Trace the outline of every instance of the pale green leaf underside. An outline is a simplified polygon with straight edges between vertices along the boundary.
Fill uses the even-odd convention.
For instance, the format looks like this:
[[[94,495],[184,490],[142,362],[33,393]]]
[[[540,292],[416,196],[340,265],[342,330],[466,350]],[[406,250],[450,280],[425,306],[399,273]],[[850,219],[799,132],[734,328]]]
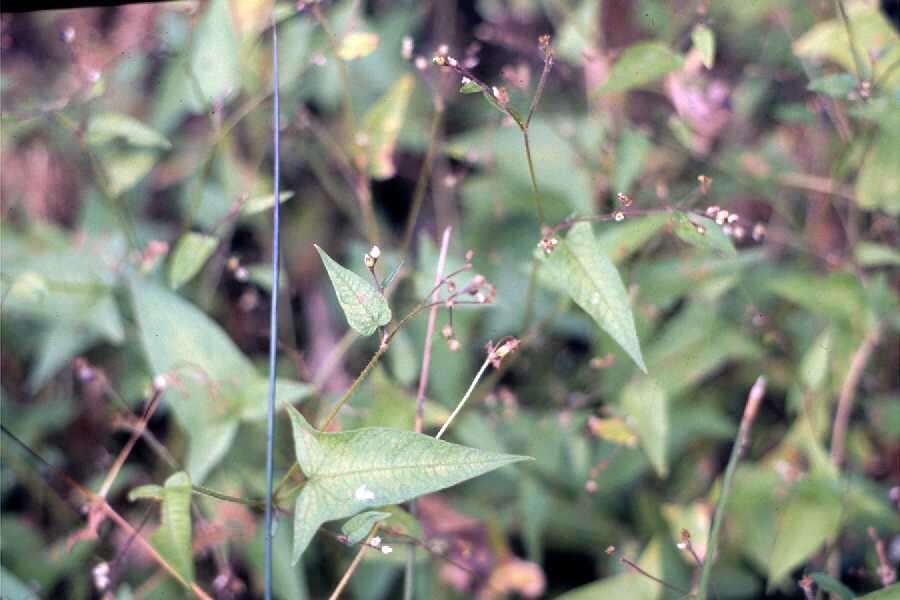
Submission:
[[[168,478],[162,490],[162,511],[161,525],[150,539],[159,552],[175,569],[183,577],[188,581],[194,581],[194,570],[191,540],[191,521],[190,510],[191,480],[186,472],[177,472]]]
[[[293,563],[297,562],[322,523],[351,516],[365,510],[398,503],[457,484],[505,465],[527,459],[527,457],[495,453],[444,442],[418,433],[385,428],[371,428],[335,433],[315,431],[295,409],[287,407],[291,418],[297,460],[307,479],[297,499],[294,517],[294,540]]]
[[[342,525],[341,530],[342,534],[346,536],[348,545],[354,545],[364,540],[369,534],[375,524],[385,520],[392,515],[388,512],[370,511],[366,511],[355,516],[349,519]]]
[[[349,325],[360,334],[366,336],[371,335],[379,326],[383,326],[389,323],[391,319],[391,311],[385,298],[373,285],[355,273],[343,267],[335,261],[319,246],[315,245],[332,283],[339,303],[345,314]]]
[[[596,321],[628,354],[642,371],[646,372],[627,292],[615,266],[597,244],[590,225],[586,223],[577,223],[548,259],[550,275],[558,287],[565,289],[572,299]]]

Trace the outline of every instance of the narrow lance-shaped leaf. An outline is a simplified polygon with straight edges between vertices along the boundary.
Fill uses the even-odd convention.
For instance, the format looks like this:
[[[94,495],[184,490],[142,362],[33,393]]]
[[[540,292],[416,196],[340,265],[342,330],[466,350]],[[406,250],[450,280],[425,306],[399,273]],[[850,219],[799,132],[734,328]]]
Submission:
[[[700,53],[704,66],[708,69],[712,69],[715,58],[715,37],[711,29],[705,25],[699,24],[692,30],[692,43],[694,48]]]
[[[384,296],[376,289],[374,285],[355,273],[343,267],[335,261],[323,250],[319,246],[315,245],[332,283],[338,300],[350,326],[359,333],[366,336],[371,335],[379,326],[383,326],[391,321],[391,310]]]
[[[193,278],[200,270],[212,254],[220,241],[216,237],[194,232],[188,232],[181,237],[175,247],[169,264],[168,277],[170,287],[176,289]]]
[[[714,220],[695,214],[678,211],[673,214],[671,220],[672,230],[675,235],[688,244],[698,247],[713,250],[723,255],[733,256],[737,254],[731,239]]]
[[[151,541],[163,557],[188,581],[194,580],[194,570],[191,537],[191,519],[190,510],[191,480],[186,472],[177,472],[168,478],[162,491],[162,515],[160,528],[152,535]]]
[[[565,290],[577,304],[591,316],[599,326],[611,336],[628,354],[642,371],[646,371],[627,293],[615,266],[597,244],[590,225],[586,223],[577,223],[548,260],[550,276],[558,287]]]
[[[294,517],[294,564],[298,561],[320,525],[325,522],[350,516],[364,510],[398,503],[457,484],[505,465],[527,459],[527,457],[495,453],[444,442],[418,433],[385,428],[368,428],[337,433],[325,433],[313,429],[297,411],[288,405],[293,431],[297,460],[307,479],[297,499]]]
[[[393,154],[415,83],[412,74],[399,78],[388,91],[365,115],[362,128],[366,140],[361,157],[364,161],[371,176],[378,179],[384,179],[393,176],[395,172]]]

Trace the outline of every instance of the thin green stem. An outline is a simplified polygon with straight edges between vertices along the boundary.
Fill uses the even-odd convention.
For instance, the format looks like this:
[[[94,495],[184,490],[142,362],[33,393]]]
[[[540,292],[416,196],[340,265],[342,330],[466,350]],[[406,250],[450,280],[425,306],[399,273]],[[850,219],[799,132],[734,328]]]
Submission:
[[[198,485],[192,485],[192,491],[197,494],[207,496],[219,500],[231,503],[239,504],[258,509],[264,509],[266,504],[264,500],[253,500],[232,496]]]
[[[532,189],[535,205],[538,215],[541,230],[543,230],[545,223],[545,218],[542,203],[538,189],[530,145],[528,130],[526,126],[522,131],[523,138],[529,173]]]
[[[382,342],[378,349],[363,370],[352,383],[350,387],[336,403],[326,418],[324,419],[319,427],[320,430],[326,430],[342,408],[376,365],[378,361],[384,353],[388,346],[387,342]]]
[[[850,47],[857,73],[856,74],[860,81],[868,79],[869,74],[861,53],[858,47],[854,31],[846,10],[843,0],[834,0],[835,6],[847,34]]]
[[[489,352],[488,355],[474,378],[465,394],[439,431],[435,437],[435,439],[441,439],[449,426],[461,410],[480,380],[487,368],[491,364],[492,354],[494,353]]]
[[[734,483],[734,475],[738,464],[749,442],[750,432],[766,389],[766,379],[761,375],[756,381],[749,392],[736,440],[728,463],[707,544],[706,558],[703,564],[698,591],[698,600],[706,600],[712,567],[715,562],[718,541],[727,503]]]

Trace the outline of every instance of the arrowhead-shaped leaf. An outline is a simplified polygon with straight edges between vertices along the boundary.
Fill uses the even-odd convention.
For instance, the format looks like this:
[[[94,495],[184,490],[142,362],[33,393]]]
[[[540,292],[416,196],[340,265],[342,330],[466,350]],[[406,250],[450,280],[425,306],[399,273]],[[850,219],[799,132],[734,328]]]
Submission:
[[[335,290],[339,302],[351,327],[361,335],[368,336],[375,332],[378,326],[383,326],[391,321],[391,311],[385,298],[372,284],[360,276],[337,263],[323,250],[319,246],[315,245]]]
[[[224,331],[200,309],[177,294],[147,279],[131,275],[129,285],[144,353],[152,373],[156,375],[167,374],[177,379],[178,384],[168,386],[164,399],[172,408],[179,423],[190,437],[186,469],[194,481],[201,482],[227,451],[237,431],[239,421],[260,418],[265,415],[266,381]],[[310,387],[304,384],[279,379],[277,397],[279,403],[297,401],[310,393]]]
[[[194,570],[191,537],[192,528],[190,510],[191,482],[186,472],[177,472],[168,478],[162,491],[162,511],[161,524],[150,540],[163,556],[188,582],[194,580]]]
[[[293,562],[297,563],[321,523],[347,517],[368,509],[398,503],[457,484],[505,465],[527,459],[527,457],[495,453],[444,442],[422,434],[385,428],[368,428],[337,433],[327,433],[314,430],[297,411],[288,406],[288,412],[291,417],[297,460],[307,479],[296,501],[294,517],[294,541]]]
[[[628,354],[642,371],[646,372],[627,292],[616,268],[596,242],[589,223],[577,223],[548,259],[549,275],[557,287],[566,291],[578,305],[590,315]]]

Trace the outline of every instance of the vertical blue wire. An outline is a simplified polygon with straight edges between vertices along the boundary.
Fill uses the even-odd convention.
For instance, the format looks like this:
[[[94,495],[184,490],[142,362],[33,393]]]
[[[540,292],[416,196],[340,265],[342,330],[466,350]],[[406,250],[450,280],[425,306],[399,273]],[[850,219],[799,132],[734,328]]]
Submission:
[[[279,117],[280,108],[279,93],[277,26],[273,17],[272,30],[273,75],[273,143],[274,165],[273,173],[274,183],[272,267],[272,283],[270,323],[269,372],[269,385],[267,417],[266,474],[266,499],[264,533],[264,600],[272,600],[272,568],[273,482],[273,453],[275,422],[276,376],[276,364],[278,325],[278,307],[280,272],[280,150]]]

